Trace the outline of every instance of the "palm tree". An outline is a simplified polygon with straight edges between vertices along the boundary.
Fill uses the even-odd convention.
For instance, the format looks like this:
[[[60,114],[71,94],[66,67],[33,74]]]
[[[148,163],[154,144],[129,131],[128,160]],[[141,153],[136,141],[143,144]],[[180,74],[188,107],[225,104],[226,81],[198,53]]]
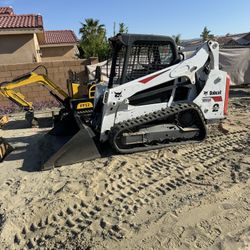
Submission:
[[[80,46],[82,48],[83,54],[85,58],[94,57],[99,57],[99,60],[104,60],[108,52],[108,45],[106,35],[106,30],[104,25],[100,24],[99,20],[95,20],[92,18],[87,18],[86,20],[85,18],[85,23],[81,23],[82,27],[78,30],[81,35]]]
[[[209,33],[212,31],[208,30],[207,26],[205,26],[200,36],[203,40],[204,41],[206,41],[210,39],[214,38],[214,35]]]
[[[128,33],[128,27],[122,22],[123,23],[119,23],[119,33]]]
[[[95,20],[92,18],[86,18],[85,21],[85,23],[81,23],[82,27],[80,28],[79,32],[82,36],[82,39],[84,39],[91,35],[97,35],[101,33],[105,33],[105,26],[103,24],[99,24],[99,20]]]

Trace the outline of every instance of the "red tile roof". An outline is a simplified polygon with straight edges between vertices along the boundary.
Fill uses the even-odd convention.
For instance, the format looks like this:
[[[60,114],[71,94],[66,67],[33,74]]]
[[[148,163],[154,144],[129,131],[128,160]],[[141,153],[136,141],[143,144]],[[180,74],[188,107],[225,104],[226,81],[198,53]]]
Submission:
[[[0,7],[0,15],[14,15],[14,12],[12,7]]]
[[[0,30],[3,29],[9,29],[28,28],[43,28],[43,23],[42,16],[38,15],[31,14],[29,15],[0,15]]]
[[[46,38],[42,41],[40,41],[41,46],[42,45],[57,44],[68,44],[77,43],[77,38],[75,34],[72,30],[56,30],[54,31],[45,31],[44,34],[44,38]]]

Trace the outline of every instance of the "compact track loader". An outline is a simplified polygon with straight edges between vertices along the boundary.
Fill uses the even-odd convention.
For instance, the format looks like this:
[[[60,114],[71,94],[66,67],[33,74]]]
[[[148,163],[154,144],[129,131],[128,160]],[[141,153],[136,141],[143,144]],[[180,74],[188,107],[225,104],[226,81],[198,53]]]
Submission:
[[[184,143],[195,142],[200,142],[206,138],[207,133],[206,124],[224,119],[227,113],[230,79],[226,72],[219,70],[219,47],[217,42],[209,41],[204,43],[191,58],[184,60],[183,56],[178,53],[176,45],[171,37],[151,35],[120,34],[109,39],[112,49],[112,64],[108,82],[100,82],[95,86],[94,108],[90,117],[86,118],[85,113],[76,112],[72,110],[59,117],[59,121],[51,133],[63,141],[62,136],[68,134],[68,140],[62,147],[57,147],[57,151],[42,166],[43,170],[96,158],[101,156],[107,147],[111,147],[118,153],[131,153]]]

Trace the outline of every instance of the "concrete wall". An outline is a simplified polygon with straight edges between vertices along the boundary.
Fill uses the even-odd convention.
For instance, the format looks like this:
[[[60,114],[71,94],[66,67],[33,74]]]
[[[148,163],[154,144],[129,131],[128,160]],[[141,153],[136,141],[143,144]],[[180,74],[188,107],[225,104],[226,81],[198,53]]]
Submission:
[[[35,44],[34,39],[34,35],[32,34],[20,34],[18,35],[1,35],[0,38],[0,65],[4,64],[6,64],[30,63],[35,62],[37,57],[36,54]]]
[[[66,83],[68,78],[68,71],[71,70],[77,72],[79,75],[81,82],[87,82],[87,73],[85,69],[85,65],[96,63],[96,58],[92,58],[89,60],[75,60],[67,61],[59,62],[61,61],[53,62],[46,62],[41,64],[48,67],[48,77],[55,83],[61,87],[66,91],[67,91]],[[16,89],[26,96],[26,100],[30,101],[36,104],[48,102],[52,102],[56,99],[50,96],[49,91],[40,85],[36,84],[37,85],[32,85]],[[7,81],[30,71],[39,65],[41,63],[33,63],[29,64],[9,65],[0,65],[0,82]],[[0,109],[5,110],[13,107],[17,106],[11,102],[6,98],[0,95]]]
[[[76,59],[75,52],[75,46],[59,46],[57,47],[45,47],[41,48],[42,58],[42,60],[43,62],[54,61],[71,60]]]

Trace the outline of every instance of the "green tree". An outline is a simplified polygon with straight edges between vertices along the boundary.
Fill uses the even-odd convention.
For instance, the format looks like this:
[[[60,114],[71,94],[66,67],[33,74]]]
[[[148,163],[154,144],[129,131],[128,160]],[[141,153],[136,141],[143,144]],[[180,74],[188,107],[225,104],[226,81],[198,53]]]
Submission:
[[[128,27],[122,22],[123,23],[119,23],[119,33],[128,33]]]
[[[181,34],[176,34],[178,35],[173,35],[172,37],[174,40],[176,44],[176,45],[180,45],[181,41]]]
[[[203,41],[207,41],[207,40],[215,38],[214,37],[214,35],[209,33],[211,33],[210,29],[209,31],[207,27],[208,26],[205,26],[200,36],[203,40]]]
[[[100,24],[99,20],[95,20],[91,18],[87,18],[86,20],[85,18],[85,23],[81,23],[82,27],[80,28],[79,32],[81,35],[80,46],[82,50],[81,56],[85,58],[94,57],[98,57],[100,61],[106,59],[108,52],[108,44],[106,36],[106,30],[104,25]]]

